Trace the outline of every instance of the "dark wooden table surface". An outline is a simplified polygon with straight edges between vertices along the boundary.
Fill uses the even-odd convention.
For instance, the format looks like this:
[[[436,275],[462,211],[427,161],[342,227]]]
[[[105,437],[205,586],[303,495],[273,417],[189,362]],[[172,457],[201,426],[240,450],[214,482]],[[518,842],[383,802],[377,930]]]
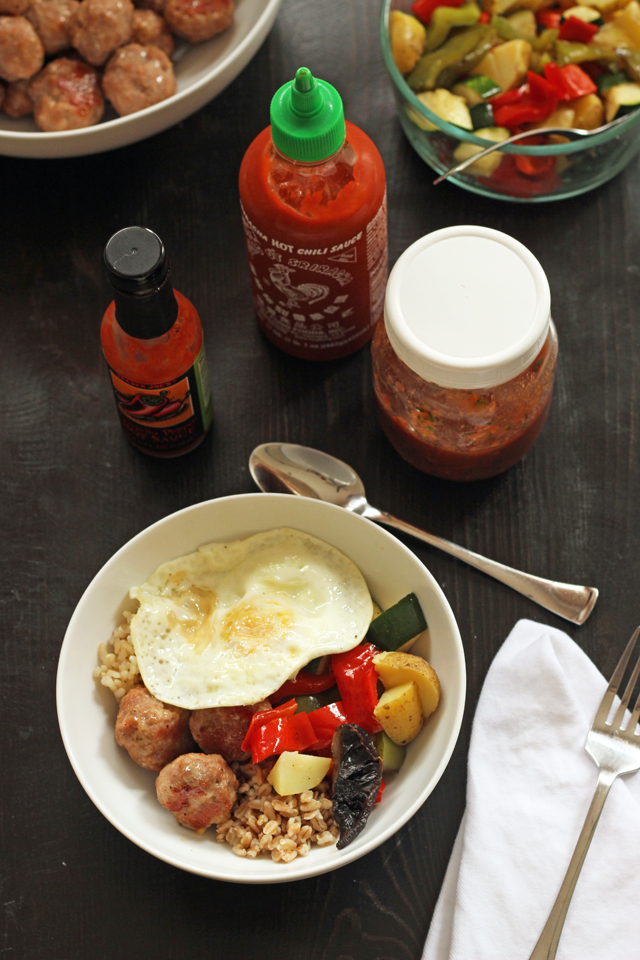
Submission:
[[[640,165],[638,161],[601,189],[572,201],[526,207],[481,199],[447,184],[434,189],[430,172],[405,141],[398,125],[377,39],[378,1],[285,0],[276,27],[251,64],[221,96],[180,125],[145,142],[104,155],[55,162],[0,158],[1,571],[0,956],[3,960],[197,960],[201,958],[285,960],[417,960],[421,952],[465,802],[466,758],[474,708],[491,659],[518,617],[531,617],[562,628],[564,622],[469,568],[414,541],[411,546],[442,585],[460,625],[468,666],[468,699],[463,728],[449,767],[424,807],[391,840],[363,859],[318,879],[270,887],[236,886],[189,875],[158,861],[121,836],[92,805],[70,768],[58,731],[54,689],[58,654],[67,623],[86,585],[114,551],[150,523],[195,501],[254,490],[246,463],[253,446],[275,438],[316,446],[349,461],[361,473],[374,504],[489,556],[540,575],[599,585],[602,597],[586,626],[567,630],[607,674],[639,618],[640,426]],[[542,436],[523,462],[497,479],[465,486],[429,479],[401,461],[384,439],[373,412],[369,349],[338,362],[314,366],[279,353],[259,334],[253,316],[236,187],[240,158],[253,137],[267,124],[270,96],[302,63],[339,87],[348,117],[374,137],[385,162],[388,176],[390,265],[420,235],[451,224],[479,223],[511,233],[536,253],[548,275],[561,348],[554,403]],[[113,231],[132,222],[147,225],[163,236],[173,262],[174,285],[196,303],[204,323],[215,404],[214,432],[199,450],[174,462],[149,459],[129,447],[119,425],[98,341],[99,322],[110,298],[100,262],[103,244]]]

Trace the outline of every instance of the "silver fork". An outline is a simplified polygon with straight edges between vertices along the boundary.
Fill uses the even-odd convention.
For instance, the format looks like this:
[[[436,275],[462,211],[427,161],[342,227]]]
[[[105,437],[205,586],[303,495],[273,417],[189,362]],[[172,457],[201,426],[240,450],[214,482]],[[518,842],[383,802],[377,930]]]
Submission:
[[[640,693],[637,699],[628,725],[622,729],[626,711],[640,672],[640,655],[638,658],[612,722],[607,720],[640,631],[640,625],[634,632],[617,665],[587,737],[585,748],[600,770],[595,793],[565,877],[546,924],[529,960],[554,960],[571,898],[609,790],[614,781],[618,776],[635,772],[640,769],[640,736],[635,733],[640,716]]]

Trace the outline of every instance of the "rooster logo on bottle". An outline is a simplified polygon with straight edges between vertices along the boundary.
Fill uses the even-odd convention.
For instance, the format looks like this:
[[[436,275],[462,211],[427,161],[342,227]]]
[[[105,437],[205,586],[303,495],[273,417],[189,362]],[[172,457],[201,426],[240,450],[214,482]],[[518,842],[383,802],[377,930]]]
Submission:
[[[269,276],[272,283],[287,299],[285,307],[289,309],[296,309],[303,303],[313,304],[327,297],[330,291],[328,286],[315,283],[304,283],[296,286],[292,285],[290,276],[294,269],[283,264],[277,264],[269,268]]]

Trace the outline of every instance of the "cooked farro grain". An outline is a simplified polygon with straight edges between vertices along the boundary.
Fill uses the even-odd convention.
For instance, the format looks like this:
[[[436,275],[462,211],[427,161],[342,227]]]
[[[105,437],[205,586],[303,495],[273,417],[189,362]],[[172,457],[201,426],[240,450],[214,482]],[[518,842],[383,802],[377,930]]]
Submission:
[[[312,843],[322,846],[334,843],[339,835],[339,829],[333,819],[333,805],[329,796],[330,786],[328,780],[323,780],[316,788],[297,795],[280,797],[266,780],[274,761],[266,761],[260,764],[233,762],[231,766],[240,783],[237,802],[228,820],[217,826],[217,840],[221,843],[227,842],[237,856],[254,858],[260,853],[269,854],[275,862],[288,863],[309,853]]]
[[[130,622],[135,613],[126,610],[123,614],[123,621],[114,631],[109,641],[99,644],[98,655],[100,666],[96,667],[93,673],[94,678],[99,679],[104,686],[111,690],[118,701],[136,684],[142,682],[133,646],[129,638],[130,632]]]

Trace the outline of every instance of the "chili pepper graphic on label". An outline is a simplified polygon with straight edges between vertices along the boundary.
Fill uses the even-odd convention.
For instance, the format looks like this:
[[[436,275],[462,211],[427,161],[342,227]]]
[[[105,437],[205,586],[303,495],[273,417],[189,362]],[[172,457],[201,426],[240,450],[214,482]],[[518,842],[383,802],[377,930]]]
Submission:
[[[163,390],[156,394],[137,394],[133,396],[129,396],[116,391],[118,405],[130,418],[142,421],[155,421],[167,419],[177,416],[186,406],[191,391],[187,391],[181,399],[174,399],[167,395],[169,391]]]

